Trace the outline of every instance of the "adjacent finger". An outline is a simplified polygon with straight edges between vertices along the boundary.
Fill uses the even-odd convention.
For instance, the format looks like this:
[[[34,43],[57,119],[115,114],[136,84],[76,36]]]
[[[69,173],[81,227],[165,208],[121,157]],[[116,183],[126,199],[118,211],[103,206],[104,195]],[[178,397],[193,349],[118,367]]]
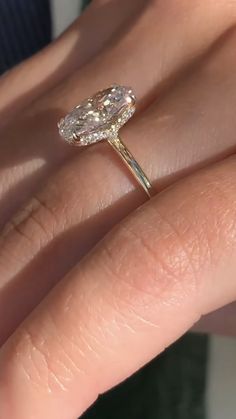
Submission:
[[[32,193],[35,187],[47,177],[49,173],[68,158],[71,149],[58,142],[57,121],[63,115],[73,106],[89,95],[106,86],[115,82],[133,86],[138,96],[140,109],[146,106],[162,90],[167,88],[184,68],[209,49],[210,45],[227,30],[235,22],[236,6],[234,2],[212,2],[212,0],[192,2],[185,0],[174,2],[164,0],[160,1],[148,1],[142,14],[136,16],[131,25],[116,36],[97,57],[81,69],[77,71],[56,89],[39,101],[17,121],[2,134],[0,162],[1,168],[0,174],[3,179],[0,195],[0,199],[5,196],[9,211],[14,210],[21,205],[24,199]],[[201,32],[197,31],[201,21]],[[2,204],[2,210],[7,208]]]
[[[0,78],[0,94],[1,98],[0,109],[0,113],[1,117],[0,126],[4,126],[7,122],[11,121],[22,108],[26,107],[31,102],[41,96],[62,81],[62,80],[84,64],[101,50],[109,38],[113,36],[120,26],[125,24],[126,20],[142,6],[143,0],[124,2],[124,0],[121,8],[121,2],[117,0],[110,1],[98,0],[94,0],[83,14],[57,39],[37,54],[17,66]]]
[[[236,272],[236,156],[223,162],[201,171],[171,187],[133,213],[110,233],[105,238],[53,291],[21,326],[0,351],[0,410],[3,416],[18,419],[58,418],[63,419],[76,418],[95,400],[98,395],[126,378],[183,334],[203,315],[236,299]]]
[[[0,307],[0,316],[5,316],[6,320],[0,327],[0,338],[3,342],[16,326],[43,297],[49,290],[111,227],[145,200],[145,196],[133,181],[106,142],[87,149],[81,154],[77,155],[50,179],[45,186],[11,221],[5,228],[1,238],[0,251],[0,274],[1,280]],[[235,57],[232,53],[235,43],[234,32],[199,67],[194,74],[183,80],[167,97],[150,108],[135,121],[129,124],[122,134],[127,144],[156,186],[160,190],[198,167],[220,159],[232,153],[235,148],[234,110],[236,105],[235,76],[232,70],[235,64]]]

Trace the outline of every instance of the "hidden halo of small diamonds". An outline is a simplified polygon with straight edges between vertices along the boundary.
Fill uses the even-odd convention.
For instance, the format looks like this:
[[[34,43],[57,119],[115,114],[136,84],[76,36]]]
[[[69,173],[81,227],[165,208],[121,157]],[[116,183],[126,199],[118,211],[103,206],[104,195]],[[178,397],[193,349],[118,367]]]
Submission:
[[[74,145],[81,146],[89,145],[105,139],[113,139],[117,138],[119,129],[131,118],[135,111],[135,107],[136,99],[132,89],[119,85],[115,85],[104,90],[100,91],[93,96],[85,100],[79,105],[74,108],[69,114],[60,120],[58,124],[59,132],[63,139],[69,143]]]

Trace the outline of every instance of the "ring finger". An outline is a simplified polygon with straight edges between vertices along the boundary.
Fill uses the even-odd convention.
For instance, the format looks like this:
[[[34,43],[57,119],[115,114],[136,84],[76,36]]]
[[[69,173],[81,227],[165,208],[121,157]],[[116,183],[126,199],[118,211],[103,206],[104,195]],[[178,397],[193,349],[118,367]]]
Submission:
[[[50,179],[48,183],[12,221],[5,229],[1,241],[0,253],[1,301],[0,308],[7,321],[2,325],[1,336],[3,341],[28,312],[32,309],[49,290],[111,227],[143,201],[144,197],[112,153],[107,144],[98,144],[77,155]],[[235,34],[233,33],[201,63],[195,73],[188,76],[164,99],[148,109],[122,131],[127,143],[146,170],[158,189],[162,189],[179,177],[195,169],[232,153],[235,148],[234,121],[234,111],[236,102],[235,75],[231,70],[235,64],[235,58],[232,52],[235,42]]]
[[[82,99],[97,90],[115,82],[132,85],[137,93],[142,108],[148,103],[165,88],[173,81],[179,72],[200,55],[207,51],[210,45],[235,22],[236,14],[236,8],[233,2],[218,2],[206,1],[190,2],[186,0],[175,2],[163,0],[159,1],[154,0],[147,2],[142,15],[138,15],[127,32],[116,36],[107,45],[101,54],[81,69],[77,71],[57,88],[46,95],[36,103],[16,121],[2,133],[0,163],[0,175],[3,180],[0,191],[1,207],[0,224],[8,219],[12,213],[31,195],[42,181],[60,164],[65,161],[71,151],[68,147],[59,146],[56,127],[56,123],[60,116]],[[196,30],[201,20],[201,34]]]

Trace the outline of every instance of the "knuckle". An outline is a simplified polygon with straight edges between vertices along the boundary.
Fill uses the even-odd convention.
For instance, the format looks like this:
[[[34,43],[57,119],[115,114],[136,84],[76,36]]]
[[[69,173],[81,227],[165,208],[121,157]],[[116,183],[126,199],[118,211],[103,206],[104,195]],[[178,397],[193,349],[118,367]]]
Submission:
[[[137,226],[136,221],[126,223],[118,230],[114,236],[114,240],[109,240],[105,246],[105,258],[102,258],[107,270],[108,270],[117,285],[123,289],[120,293],[121,296],[127,295],[128,299],[132,294],[137,302],[137,294],[142,297],[161,299],[168,294],[176,292],[180,289],[185,292],[191,291],[196,288],[195,269],[193,261],[193,253],[196,260],[196,251],[201,252],[197,248],[199,244],[187,242],[177,228],[166,219],[156,212],[155,215],[155,220],[157,235],[153,230],[153,213],[151,223],[146,222]],[[124,288],[124,283],[126,288],[131,289],[131,292],[125,293]]]
[[[15,374],[15,369],[20,370],[22,375],[22,378],[26,380],[35,388],[40,389],[44,385],[47,391],[51,392],[51,388],[48,387],[49,383],[48,377],[49,371],[49,364],[48,359],[42,348],[43,344],[37,341],[37,339],[28,327],[24,325],[17,332],[11,342],[10,354],[10,358],[9,360],[13,368],[13,374]]]
[[[19,211],[5,226],[3,229],[1,237],[1,241],[5,242],[12,234],[19,237],[29,244],[31,246],[32,244],[38,248],[41,248],[41,243],[50,240],[54,235],[54,228],[56,224],[57,220],[57,213],[56,209],[52,208],[47,200],[35,195],[24,208]]]
[[[50,198],[38,196],[35,196],[6,224],[1,233],[0,238],[0,273],[6,277],[13,274],[23,265],[34,257],[37,253],[42,251],[56,236],[59,228],[64,231],[66,221],[64,218],[59,212],[60,204],[51,204]]]
[[[32,330],[32,327],[25,323],[19,330],[19,331],[14,338],[11,350],[11,356],[10,363],[16,368],[20,370],[27,382],[41,392],[44,392],[48,394],[58,390],[67,391],[67,388],[73,373],[69,358],[65,354],[63,347],[61,347],[56,334],[52,330],[52,337],[42,332]],[[13,369],[13,375],[15,372],[13,367]]]

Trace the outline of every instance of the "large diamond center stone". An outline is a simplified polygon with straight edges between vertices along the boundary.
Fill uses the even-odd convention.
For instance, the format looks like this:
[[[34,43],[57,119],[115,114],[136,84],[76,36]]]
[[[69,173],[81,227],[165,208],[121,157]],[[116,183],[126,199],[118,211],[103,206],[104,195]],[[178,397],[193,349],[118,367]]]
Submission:
[[[116,136],[119,130],[131,117],[135,111],[135,96],[131,89],[123,86],[113,86],[105,90],[99,92],[92,97],[85,100],[78,106],[71,111],[65,118],[61,119],[58,125],[60,135],[68,142],[78,145],[87,145],[98,141]]]

